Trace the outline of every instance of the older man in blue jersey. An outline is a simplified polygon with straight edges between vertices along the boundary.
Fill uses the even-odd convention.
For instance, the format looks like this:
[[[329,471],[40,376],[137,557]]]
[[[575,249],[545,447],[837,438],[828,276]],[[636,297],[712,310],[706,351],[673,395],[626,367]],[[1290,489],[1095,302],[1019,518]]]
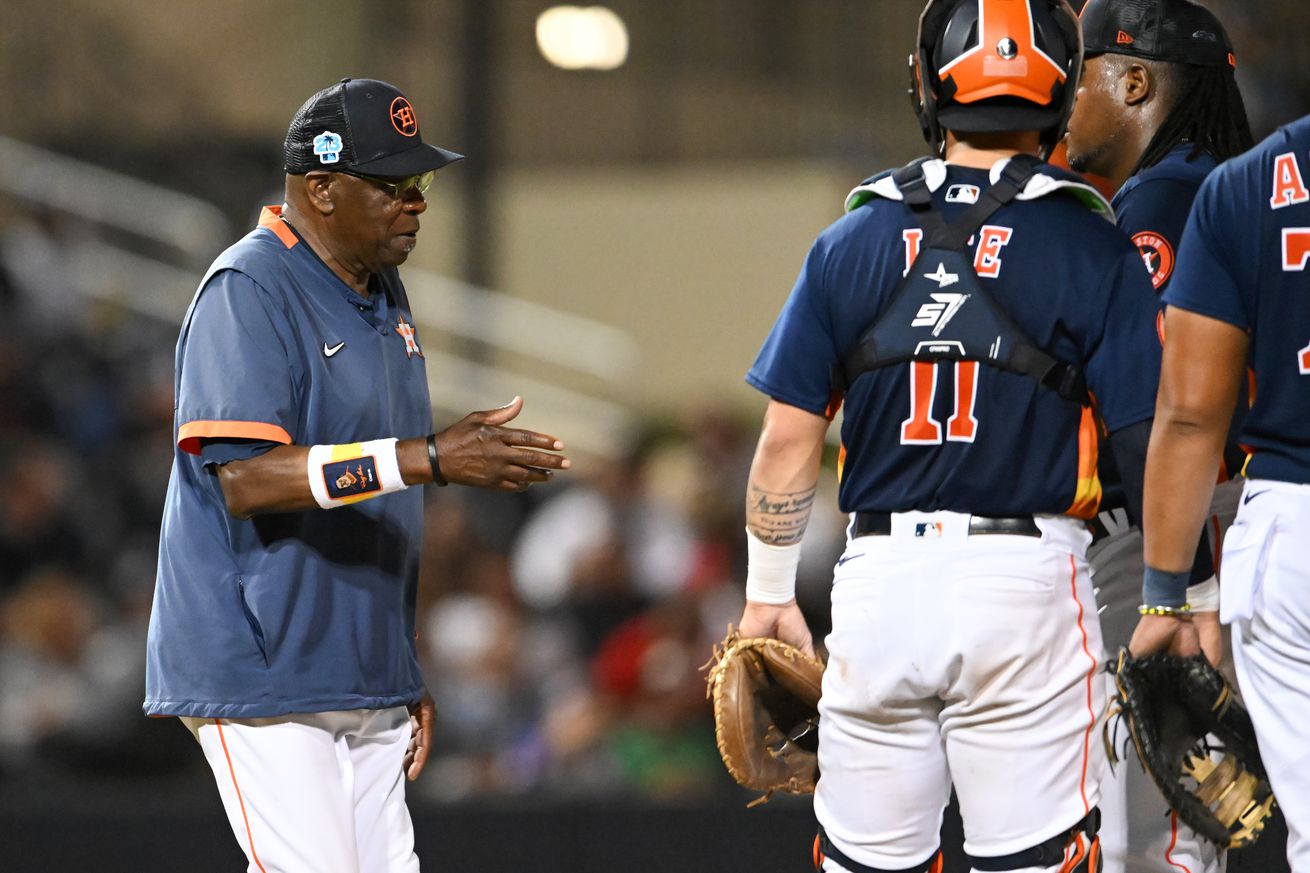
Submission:
[[[958,796],[973,868],[1031,873],[1090,873],[1099,869],[1097,794],[1104,757],[1095,733],[1104,692],[1099,632],[1085,552],[1101,491],[1096,473],[1098,413],[1132,486],[1143,462],[1159,358],[1153,325],[1156,303],[1135,247],[1112,225],[1110,207],[1088,184],[1040,161],[1063,135],[1083,58],[1077,18],[1064,0],[929,0],[921,18],[913,62],[915,97],[933,157],[865,181],[847,200],[848,214],[820,234],[747,379],[770,398],[750,475],[746,505],[749,566],[741,634],[778,637],[809,650],[811,636],[794,598],[795,571],[819,473],[825,434],[838,402],[845,402],[838,502],[852,517],[848,545],[835,571],[819,727],[818,860],[824,870],[940,872],[939,829],[952,786]]]
[[[149,634],[146,714],[182,717],[205,750],[235,835],[255,872],[353,873],[418,870],[402,775],[417,778],[432,740],[434,706],[424,687],[415,649],[415,600],[424,503],[420,485],[458,483],[515,492],[570,466],[555,437],[507,426],[523,402],[472,415],[433,434],[424,353],[397,269],[413,250],[434,173],[462,156],[424,143],[413,107],[397,89],[383,81],[346,79],[312,96],[295,115],[284,143],[285,204],[265,209],[257,228],[218,257],[204,278],[184,321],[176,353],[176,445],[162,528],[159,567]]]

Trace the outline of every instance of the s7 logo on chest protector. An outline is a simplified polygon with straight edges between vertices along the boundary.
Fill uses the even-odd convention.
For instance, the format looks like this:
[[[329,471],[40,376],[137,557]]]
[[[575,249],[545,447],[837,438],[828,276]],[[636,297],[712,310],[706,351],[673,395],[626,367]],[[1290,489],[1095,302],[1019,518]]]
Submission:
[[[912,323],[911,327],[933,327],[932,333],[934,337],[939,336],[949,321],[953,318],[968,299],[970,295],[961,293],[934,293],[929,296],[936,302],[922,304]]]

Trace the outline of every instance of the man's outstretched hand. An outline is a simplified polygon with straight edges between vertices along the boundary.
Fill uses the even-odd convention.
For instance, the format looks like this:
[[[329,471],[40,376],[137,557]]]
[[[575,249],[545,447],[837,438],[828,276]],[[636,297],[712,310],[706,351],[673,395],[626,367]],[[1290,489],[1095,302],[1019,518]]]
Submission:
[[[523,491],[534,483],[550,481],[556,470],[567,470],[571,465],[571,460],[559,453],[565,445],[556,437],[524,429],[504,426],[517,417],[523,406],[523,399],[517,395],[511,403],[497,409],[470,413],[454,425],[436,434],[440,470],[447,482],[510,491]]]

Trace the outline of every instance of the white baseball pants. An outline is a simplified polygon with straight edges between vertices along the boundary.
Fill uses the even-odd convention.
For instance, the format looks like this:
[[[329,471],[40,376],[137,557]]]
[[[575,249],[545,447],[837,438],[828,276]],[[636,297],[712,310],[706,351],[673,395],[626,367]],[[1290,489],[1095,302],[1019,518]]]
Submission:
[[[1038,517],[1042,538],[1007,535],[968,535],[968,515],[918,512],[893,515],[891,535],[851,539],[835,571],[829,656],[820,706],[820,776],[815,795],[815,813],[833,845],[858,864],[895,870],[921,863],[937,850],[943,811],[954,783],[965,823],[965,850],[973,856],[1003,856],[1029,848],[1076,825],[1098,802],[1104,755],[1098,728],[1105,697],[1101,636],[1084,552],[1090,537],[1083,523],[1064,517]]]
[[[1306,741],[1306,725],[1310,725],[1310,486],[1267,480],[1249,480],[1236,519],[1224,542],[1220,619],[1231,625],[1233,650],[1242,698],[1250,712],[1272,789],[1288,825],[1287,856],[1292,873],[1310,872],[1310,745]]]
[[[213,771],[230,824],[248,860],[247,873],[415,873],[419,870],[410,815],[406,806],[402,761],[411,735],[410,716],[405,706],[386,709],[327,712],[252,719],[182,719],[196,736]]]

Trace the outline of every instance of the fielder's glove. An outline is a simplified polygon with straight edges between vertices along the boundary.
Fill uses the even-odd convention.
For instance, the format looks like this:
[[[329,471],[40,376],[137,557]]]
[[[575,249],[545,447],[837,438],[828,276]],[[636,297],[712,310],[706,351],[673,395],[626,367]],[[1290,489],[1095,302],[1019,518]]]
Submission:
[[[1274,799],[1261,761],[1251,720],[1222,676],[1203,657],[1183,658],[1161,653],[1134,659],[1122,648],[1115,672],[1117,695],[1105,727],[1106,750],[1112,764],[1118,761],[1112,731],[1118,717],[1125,721],[1140,762],[1181,820],[1221,848],[1239,848],[1256,840],[1272,812]]]
[[[788,644],[772,638],[740,638],[731,626],[721,648],[715,647],[707,678],[708,695],[713,701],[717,747],[729,773],[742,787],[765,792],[750,805],[766,802],[777,789],[794,794],[813,793],[818,774],[817,743],[818,706],[824,664]]]

